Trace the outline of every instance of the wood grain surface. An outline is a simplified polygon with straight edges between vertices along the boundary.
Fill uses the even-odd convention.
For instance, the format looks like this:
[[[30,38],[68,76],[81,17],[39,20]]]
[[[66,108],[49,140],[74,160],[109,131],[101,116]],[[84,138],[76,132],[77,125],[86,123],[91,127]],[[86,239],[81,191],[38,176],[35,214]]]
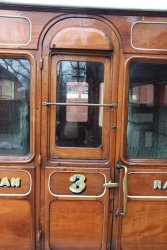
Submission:
[[[29,60],[31,66],[30,91],[30,121],[29,125],[30,135],[30,153],[24,157],[0,155],[0,179],[16,177],[21,178],[21,187],[17,189],[4,186],[0,188],[0,216],[0,249],[5,250],[62,250],[101,250],[132,250],[165,250],[167,245],[166,190],[153,189],[153,180],[158,179],[166,183],[167,159],[128,159],[126,155],[126,144],[130,71],[131,62],[150,63],[167,63],[167,34],[166,29],[167,17],[166,13],[130,12],[114,12],[106,10],[85,10],[65,8],[58,9],[46,8],[7,6],[1,3],[0,18],[0,59],[20,58]],[[71,60],[104,63],[104,97],[103,102],[107,104],[116,103],[118,107],[113,109],[107,107],[103,109],[102,144],[98,147],[61,147],[56,144],[56,106],[43,106],[41,102],[56,102],[57,66],[61,60],[67,61]],[[71,195],[69,177],[74,173],[86,175],[86,192],[78,195]],[[116,210],[122,211],[124,203],[123,194],[123,180],[124,172],[116,168],[117,163],[126,165],[128,169],[128,192],[127,213],[125,217],[116,216]],[[114,189],[104,189],[103,184],[109,181],[119,183],[119,187]],[[32,179],[32,184],[29,177],[25,171],[29,172]],[[92,93],[98,95],[97,90],[94,88]],[[151,198],[147,196],[159,196]],[[15,194],[14,199],[11,194]]]

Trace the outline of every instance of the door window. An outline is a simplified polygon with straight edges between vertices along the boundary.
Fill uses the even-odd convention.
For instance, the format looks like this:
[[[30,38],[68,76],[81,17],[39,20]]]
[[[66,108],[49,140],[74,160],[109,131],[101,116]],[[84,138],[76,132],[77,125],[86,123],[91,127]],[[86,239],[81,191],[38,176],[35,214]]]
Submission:
[[[102,128],[99,124],[99,119],[103,120],[99,116],[100,108],[95,106],[88,107],[87,104],[99,104],[102,88],[101,90],[100,85],[104,80],[104,64],[97,62],[73,61],[60,61],[57,66],[57,84],[56,99],[58,103],[64,103],[69,104],[74,103],[74,106],[58,106],[56,116],[56,143],[58,146],[83,147],[99,147],[102,143]],[[80,104],[81,106],[76,106],[75,104]],[[87,106],[82,106],[84,103]]]
[[[105,108],[100,105],[107,104],[112,104],[110,90],[111,86],[111,82],[110,59],[99,57],[69,56],[52,56],[51,83],[51,103],[55,103],[55,105],[51,105],[50,136],[51,156],[60,155],[75,158],[75,157],[102,158],[106,157],[107,149],[109,141],[107,134],[109,133],[110,107],[106,106]]]

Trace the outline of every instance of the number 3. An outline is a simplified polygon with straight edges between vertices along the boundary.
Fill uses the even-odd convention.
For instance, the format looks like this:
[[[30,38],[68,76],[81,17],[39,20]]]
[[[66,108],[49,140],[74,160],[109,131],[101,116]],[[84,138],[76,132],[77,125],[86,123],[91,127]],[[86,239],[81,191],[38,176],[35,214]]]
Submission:
[[[74,183],[75,184],[72,184],[69,188],[71,192],[78,194],[82,192],[86,189],[86,183],[85,185],[86,179],[87,178],[83,175],[79,174],[76,174],[70,177],[70,181]]]

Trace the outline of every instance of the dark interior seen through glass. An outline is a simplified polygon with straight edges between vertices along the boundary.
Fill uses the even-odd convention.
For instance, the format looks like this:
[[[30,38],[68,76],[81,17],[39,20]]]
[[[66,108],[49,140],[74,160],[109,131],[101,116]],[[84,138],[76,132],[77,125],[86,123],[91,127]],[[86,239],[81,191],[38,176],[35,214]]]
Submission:
[[[60,103],[85,103],[83,104],[92,103],[99,103],[103,102],[103,94],[104,72],[104,64],[98,62],[70,61],[60,61],[57,66],[57,80],[56,101]],[[77,147],[99,147],[102,143],[102,114],[103,116],[102,108],[91,106],[92,107],[84,106],[60,106],[62,105],[56,107],[56,143],[58,146]]]
[[[127,158],[167,158],[167,64],[157,63],[145,63],[135,62],[130,64],[130,81],[129,92],[128,115],[127,138]]]
[[[29,61],[25,59],[9,58],[1,58],[0,61],[0,155],[13,155],[24,156],[29,154],[30,150],[30,131],[29,127],[30,121],[30,110],[29,106],[30,100],[30,65]]]

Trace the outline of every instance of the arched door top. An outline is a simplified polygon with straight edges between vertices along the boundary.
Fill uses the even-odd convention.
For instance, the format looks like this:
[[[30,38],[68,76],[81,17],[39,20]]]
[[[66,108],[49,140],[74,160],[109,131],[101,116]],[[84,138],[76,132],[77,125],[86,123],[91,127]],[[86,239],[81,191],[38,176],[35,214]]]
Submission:
[[[68,27],[70,28],[65,28],[56,33],[51,43],[51,48],[56,48],[81,49],[102,50],[112,50],[113,46],[111,41],[108,35],[103,31],[96,28],[86,27]]]
[[[105,51],[118,51],[121,45],[121,41],[118,33],[114,26],[110,22],[103,18],[96,16],[81,16],[62,16],[58,19],[53,20],[46,28],[43,33],[41,37],[42,46],[44,50],[49,52],[50,49],[69,49],[73,50],[74,49],[98,51],[98,50]]]

